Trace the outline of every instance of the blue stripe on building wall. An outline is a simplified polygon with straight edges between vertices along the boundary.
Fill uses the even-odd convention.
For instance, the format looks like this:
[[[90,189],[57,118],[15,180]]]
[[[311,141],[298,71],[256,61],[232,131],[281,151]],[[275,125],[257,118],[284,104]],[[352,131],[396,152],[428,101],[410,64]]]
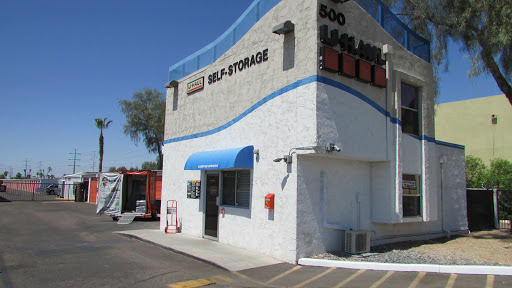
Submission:
[[[169,139],[164,141],[164,144],[168,144],[212,135],[224,130],[232,126],[264,104],[277,97],[291,91],[308,84],[316,82],[328,85],[346,92],[358,98],[372,107],[378,112],[387,118],[393,124],[402,125],[401,121],[398,118],[392,117],[390,113],[368,97],[353,88],[329,78],[317,75],[315,75],[299,80],[276,91],[268,95],[256,103],[238,116],[226,123],[216,128],[206,131],[185,136]],[[414,136],[413,137],[422,141],[426,141],[455,148],[464,149],[464,146],[459,145],[435,140],[436,139],[425,135],[420,136],[422,137]]]

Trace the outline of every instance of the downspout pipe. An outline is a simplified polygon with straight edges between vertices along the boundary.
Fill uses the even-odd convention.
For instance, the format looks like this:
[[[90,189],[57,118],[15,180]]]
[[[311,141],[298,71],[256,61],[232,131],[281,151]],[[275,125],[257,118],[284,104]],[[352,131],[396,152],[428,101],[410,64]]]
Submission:
[[[447,161],[446,156],[441,156],[439,161],[440,165],[440,172],[441,198],[440,196],[441,204],[441,215],[442,231],[447,234],[447,238],[450,238],[451,234],[449,230],[447,229],[445,229],[444,223],[445,221],[444,208],[443,193],[444,195],[443,182],[443,166],[446,162]]]

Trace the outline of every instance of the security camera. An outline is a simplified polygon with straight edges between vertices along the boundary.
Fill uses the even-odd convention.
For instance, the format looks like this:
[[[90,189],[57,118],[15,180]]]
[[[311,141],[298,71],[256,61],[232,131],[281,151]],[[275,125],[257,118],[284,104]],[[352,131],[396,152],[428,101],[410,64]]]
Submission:
[[[327,145],[326,143],[325,150],[328,152],[332,152],[334,151],[339,152],[341,151],[341,147],[340,149],[336,144],[332,143],[328,143]]]

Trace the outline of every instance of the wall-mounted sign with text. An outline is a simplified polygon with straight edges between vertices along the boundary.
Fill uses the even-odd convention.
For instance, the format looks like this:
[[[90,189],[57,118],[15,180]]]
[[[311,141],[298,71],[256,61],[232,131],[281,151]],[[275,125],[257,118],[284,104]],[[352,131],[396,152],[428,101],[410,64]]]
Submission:
[[[386,69],[382,67],[387,63],[382,57],[382,50],[376,46],[368,43],[362,40],[356,42],[355,37],[351,36],[346,33],[341,35],[337,29],[329,29],[328,25],[320,25],[320,42],[325,45],[320,48],[319,63],[320,69],[341,75],[349,78],[353,78],[364,83],[369,83],[374,86],[382,88],[386,88]],[[321,5],[319,11],[320,17],[327,18],[333,22],[343,26],[346,20],[343,14],[338,12],[333,9],[327,10],[326,5]],[[336,49],[338,46],[340,51]]]
[[[233,63],[227,67],[213,73],[208,76],[208,84],[210,85],[214,83],[218,82],[222,80],[224,76],[231,76],[239,72],[239,73],[251,67],[262,63],[268,61],[268,49],[264,49],[264,50],[245,58]]]
[[[194,80],[188,83],[187,84],[187,94],[191,94],[192,93],[200,90],[204,88],[204,77],[200,77],[200,78]]]

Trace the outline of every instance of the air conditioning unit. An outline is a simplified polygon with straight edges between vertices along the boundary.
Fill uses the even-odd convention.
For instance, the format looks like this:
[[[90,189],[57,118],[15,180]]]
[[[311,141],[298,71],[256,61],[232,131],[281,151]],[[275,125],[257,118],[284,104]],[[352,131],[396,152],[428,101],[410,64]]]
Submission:
[[[370,245],[371,233],[368,231],[352,230],[348,230],[350,231],[345,231],[345,253],[355,254],[366,253],[370,251]]]

